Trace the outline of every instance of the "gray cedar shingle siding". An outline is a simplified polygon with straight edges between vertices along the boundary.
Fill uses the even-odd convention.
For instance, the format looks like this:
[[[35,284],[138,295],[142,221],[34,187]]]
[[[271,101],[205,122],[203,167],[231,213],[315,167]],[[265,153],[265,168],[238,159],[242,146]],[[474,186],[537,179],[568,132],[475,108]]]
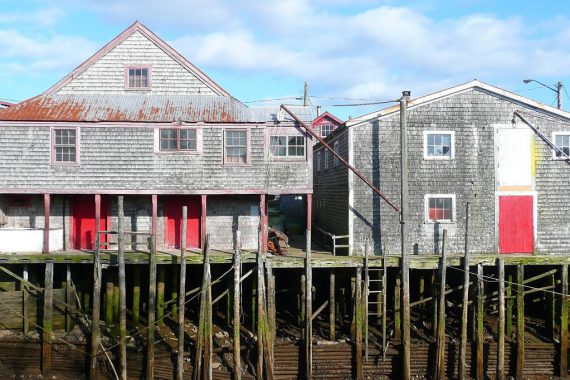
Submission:
[[[527,118],[550,138],[552,131],[570,131],[570,123],[479,89],[472,89],[409,110],[409,163],[411,244],[415,254],[433,254],[441,248],[435,224],[424,223],[424,195],[431,194],[456,194],[456,222],[449,224],[440,224],[439,229],[448,229],[448,249],[454,253],[464,252],[465,204],[470,200],[470,249],[476,253],[497,253],[496,199],[495,195],[494,124],[510,124],[515,110],[523,110]],[[568,253],[570,249],[570,226],[567,212],[570,195],[570,165],[562,161],[553,160],[551,151],[544,142],[533,134],[536,160],[537,226],[536,251],[542,253]],[[354,143],[359,148],[354,150],[354,165],[371,178],[396,204],[400,204],[400,159],[399,114],[395,113],[365,124],[352,127]],[[398,214],[377,198],[366,185],[354,176],[354,199],[355,209],[353,213],[355,254],[361,254],[365,242],[373,240],[377,255],[384,246],[390,254],[400,254],[400,244]],[[455,130],[455,159],[448,161],[423,160],[423,130]],[[316,197],[321,192],[319,182],[315,181]]]
[[[134,189],[142,191],[173,192],[226,191],[230,192],[251,191],[305,193],[311,190],[310,161],[281,161],[275,158],[267,159],[265,145],[265,126],[251,127],[250,142],[251,156],[249,165],[223,165],[223,127],[202,127],[203,145],[201,154],[154,153],[154,127],[106,127],[86,126],[80,129],[80,165],[50,165],[50,126],[20,127],[0,126],[0,189],[30,191],[41,189],[54,192],[66,190],[91,191]]]

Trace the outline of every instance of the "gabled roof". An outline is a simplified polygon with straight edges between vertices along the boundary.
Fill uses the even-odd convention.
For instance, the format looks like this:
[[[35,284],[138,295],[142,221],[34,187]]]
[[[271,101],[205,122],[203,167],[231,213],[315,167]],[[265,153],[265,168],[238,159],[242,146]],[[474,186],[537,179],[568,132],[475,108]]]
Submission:
[[[321,123],[326,117],[339,125],[343,124],[343,121],[338,118],[332,114],[330,112],[326,111],[313,120],[312,123],[314,125]]]
[[[434,93],[414,99],[408,102],[407,108],[412,109],[429,103],[438,100],[466,91],[473,89],[480,89],[493,95],[511,100],[541,111],[570,120],[570,113],[547,105],[505,90],[482,82],[477,80],[472,81]],[[399,104],[358,117],[350,119],[346,122],[346,126],[349,127],[372,120],[381,118],[399,112],[400,108]]]
[[[0,108],[6,108],[14,106],[16,104],[0,100]]]
[[[138,20],[129,27],[70,73],[46,91],[45,94],[51,94],[55,93],[61,88],[86,70],[95,62],[105,55],[126,39],[136,32],[140,32],[143,35],[183,67],[194,75],[207,86],[218,95],[223,96],[230,96],[230,94],[221,87],[203,72],[195,66],[179,53],[140,22]]]

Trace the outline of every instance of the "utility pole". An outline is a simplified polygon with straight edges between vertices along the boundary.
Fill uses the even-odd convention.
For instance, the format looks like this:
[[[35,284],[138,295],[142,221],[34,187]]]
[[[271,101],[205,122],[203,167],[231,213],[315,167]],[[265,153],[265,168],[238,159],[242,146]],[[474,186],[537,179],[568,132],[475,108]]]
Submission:
[[[546,88],[547,88],[556,93],[557,97],[557,108],[561,110],[562,108],[562,95],[563,85],[561,81],[558,81],[555,87],[545,84],[537,80],[533,79],[526,79],[522,81],[527,84],[533,82],[537,83]]]
[[[408,208],[409,198],[408,175],[408,159],[407,136],[407,102],[410,100],[411,91],[403,91],[400,100],[401,163],[401,204],[400,208],[401,242],[401,302],[402,336],[403,358],[403,379],[408,380],[411,378],[411,365],[410,328],[409,267],[409,246],[408,242],[409,228],[407,224],[409,220],[409,213]]]
[[[309,89],[308,82],[305,82],[304,85],[304,91],[303,102],[303,106],[308,106],[309,102]]]

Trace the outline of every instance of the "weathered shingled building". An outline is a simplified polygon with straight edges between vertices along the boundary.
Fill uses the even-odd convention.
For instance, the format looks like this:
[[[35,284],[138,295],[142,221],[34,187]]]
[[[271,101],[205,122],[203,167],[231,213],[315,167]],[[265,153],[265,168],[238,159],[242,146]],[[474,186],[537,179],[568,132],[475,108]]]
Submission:
[[[570,166],[561,153],[555,151],[527,125],[512,115],[517,110],[558,147],[568,154],[570,134],[570,114],[475,80],[465,84],[410,101],[408,105],[408,150],[409,166],[411,254],[433,254],[439,252],[443,228],[448,231],[448,247],[451,253],[463,253],[465,236],[466,203],[470,202],[470,224],[471,250],[475,253],[532,253],[555,254],[568,253],[570,249],[570,231],[566,211],[569,198]],[[323,229],[338,235],[350,234],[350,254],[360,255],[368,242],[377,255],[384,249],[390,254],[400,254],[399,216],[320,144],[314,147],[314,222]],[[347,161],[360,170],[391,199],[400,202],[400,122],[399,105],[350,120],[326,139]]]
[[[266,194],[307,194],[312,192],[312,144],[291,119],[277,120],[277,107],[248,107],[236,99],[143,25],[136,22],[72,72],[44,93],[0,112],[0,252],[74,250],[93,249],[95,237],[95,210],[100,207],[102,231],[116,227],[117,204],[115,194],[125,194],[125,212],[128,219],[127,230],[149,232],[153,215],[158,221],[157,239],[159,248],[179,247],[181,210],[183,204],[188,206],[188,247],[202,247],[206,232],[211,232],[213,248],[233,248],[234,230],[241,229],[243,248],[257,248],[260,216],[265,212]],[[313,120],[307,107],[292,107],[303,120]],[[49,240],[42,232],[47,219],[49,223]],[[147,237],[139,236],[139,244]]]

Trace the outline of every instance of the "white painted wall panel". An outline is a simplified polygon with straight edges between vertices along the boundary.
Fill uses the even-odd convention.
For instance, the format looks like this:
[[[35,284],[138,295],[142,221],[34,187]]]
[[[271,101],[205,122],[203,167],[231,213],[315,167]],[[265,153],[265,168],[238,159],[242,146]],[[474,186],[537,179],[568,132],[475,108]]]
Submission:
[[[498,147],[497,180],[498,187],[511,186],[532,186],[531,155],[531,132],[529,129],[511,128],[497,128],[498,137],[497,141]]]

